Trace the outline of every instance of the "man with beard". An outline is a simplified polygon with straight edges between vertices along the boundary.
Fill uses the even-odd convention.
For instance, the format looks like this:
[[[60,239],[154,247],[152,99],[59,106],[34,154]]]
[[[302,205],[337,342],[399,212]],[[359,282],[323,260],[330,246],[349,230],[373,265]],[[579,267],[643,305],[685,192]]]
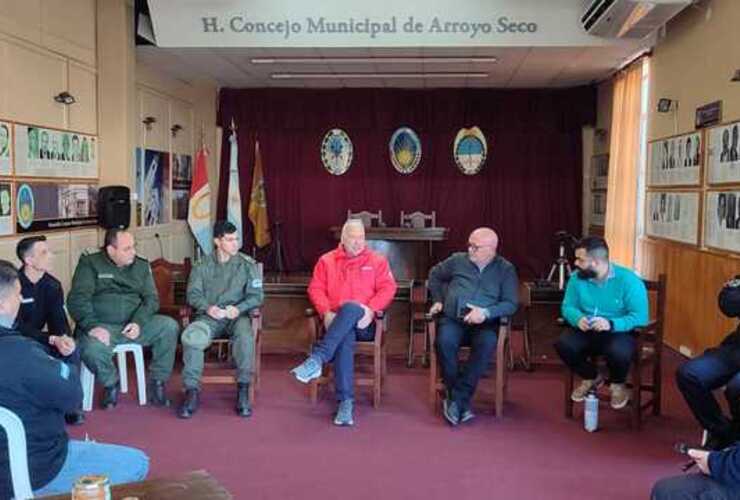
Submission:
[[[590,357],[602,355],[606,357],[609,374],[611,394],[611,406],[615,409],[625,408],[631,396],[624,384],[634,355],[635,343],[634,329],[648,324],[649,319],[647,290],[641,278],[633,271],[609,261],[609,250],[606,241],[599,237],[586,237],[577,244],[575,250],[575,264],[578,270],[569,280],[561,308],[561,312],[569,327],[555,344],[557,352],[568,367],[583,379],[581,384],[572,391],[571,399],[576,402],[582,402],[588,393],[604,382]]]

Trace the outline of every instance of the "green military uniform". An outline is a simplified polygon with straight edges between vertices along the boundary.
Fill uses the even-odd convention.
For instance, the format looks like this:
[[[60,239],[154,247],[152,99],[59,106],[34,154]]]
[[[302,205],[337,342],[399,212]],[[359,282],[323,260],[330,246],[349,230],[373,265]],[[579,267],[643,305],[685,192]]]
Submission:
[[[183,332],[181,338],[183,346],[183,384],[186,389],[199,389],[204,363],[204,350],[208,348],[214,338],[230,335],[233,348],[233,354],[236,365],[236,379],[238,384],[247,384],[251,382],[254,366],[255,340],[248,311],[263,305],[263,291],[261,278],[256,261],[240,252],[223,263],[218,261],[217,251],[211,255],[204,257],[191,272],[187,290],[187,302],[196,310],[196,318]],[[240,316],[232,320],[226,318],[217,320],[207,315],[207,309],[214,305],[223,308],[234,306],[239,310]]]
[[[82,359],[106,388],[118,383],[118,374],[113,362],[113,348],[119,344],[134,343],[144,346],[151,346],[153,355],[149,373],[152,380],[166,382],[172,373],[179,329],[177,322],[169,317],[157,314],[159,307],[158,294],[147,259],[136,257],[133,263],[127,266],[119,267],[110,259],[104,250],[93,254],[81,256],[75,271],[67,303],[69,311],[76,324],[75,334],[79,341]],[[110,346],[87,334],[94,327],[102,327],[110,332]],[[124,336],[121,332],[128,323],[137,323],[141,334],[133,340]]]

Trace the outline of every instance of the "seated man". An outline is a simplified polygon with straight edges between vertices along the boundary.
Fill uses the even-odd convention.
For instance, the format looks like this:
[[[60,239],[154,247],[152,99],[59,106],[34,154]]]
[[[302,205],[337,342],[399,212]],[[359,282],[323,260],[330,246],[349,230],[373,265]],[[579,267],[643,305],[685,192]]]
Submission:
[[[651,500],[740,500],[740,444],[720,451],[709,451],[698,449],[690,449],[688,453],[698,466],[700,473],[676,476],[660,480],[652,489]]]
[[[75,341],[68,335],[69,331],[64,305],[63,289],[61,283],[49,273],[52,255],[46,242],[46,236],[34,236],[21,239],[16,246],[16,253],[22,265],[19,274],[21,286],[22,302],[17,320],[17,327],[22,334],[43,344],[48,354],[60,358],[79,369],[80,357]],[[79,425],[84,422],[84,414],[80,408],[64,416],[68,424]]]
[[[120,344],[133,343],[152,347],[152,358],[149,372],[147,393],[149,402],[157,406],[170,406],[166,395],[165,384],[172,372],[179,328],[175,319],[155,313],[159,310],[159,299],[149,263],[144,259],[136,256],[133,233],[118,228],[106,230],[103,249],[90,255],[81,256],[74,274],[68,300],[69,311],[76,324],[76,337],[80,343],[82,360],[105,388],[102,407],[106,409],[113,409],[117,403],[119,382],[117,370],[113,362],[113,349]]]
[[[718,347],[708,349],[704,354],[685,363],[678,370],[676,375],[678,387],[695,416],[710,435],[705,447],[712,449],[721,449],[740,439],[740,325],[726,337]],[[719,306],[723,314],[731,318],[740,318],[740,275],[727,283],[720,292],[718,300]],[[726,385],[725,394],[733,420],[724,416],[718,403],[713,395],[712,390]]]
[[[625,383],[633,357],[636,342],[631,330],[648,324],[648,296],[643,280],[633,271],[609,261],[609,250],[606,241],[599,237],[586,237],[575,246],[576,266],[578,270],[568,281],[561,309],[561,313],[569,326],[556,343],[555,348],[566,365],[584,380],[572,393],[570,398],[577,403],[583,401],[588,393],[603,382],[594,363],[589,358],[596,355],[605,355],[609,372],[612,408],[621,409],[629,403],[630,395]]]
[[[204,365],[204,352],[214,339],[225,335],[231,337],[236,368],[237,394],[235,409],[237,414],[243,417],[250,417],[252,412],[249,401],[249,386],[253,378],[255,350],[255,339],[249,312],[263,304],[263,291],[257,263],[251,258],[239,252],[239,239],[236,227],[231,222],[216,222],[214,229],[214,240],[216,248],[212,255],[204,257],[192,271],[188,282],[187,301],[195,310],[196,318],[182,333],[184,367],[182,376],[186,394],[185,399],[178,412],[179,418],[190,418],[198,408],[200,383]]]
[[[147,475],[149,459],[141,450],[119,446],[85,441],[70,441],[64,427],[64,414],[73,411],[81,405],[82,393],[78,371],[60,359],[48,356],[39,344],[20,335],[12,328],[21,303],[20,286],[17,272],[12,264],[0,260],[0,364],[3,368],[3,375],[0,379],[0,405],[16,413],[24,424],[30,480],[36,496],[70,492],[76,479],[85,474],[105,474],[113,484],[141,480]],[[8,455],[8,442],[3,432],[0,441],[0,498],[9,498],[13,496]]]
[[[356,340],[367,341],[374,339],[375,326],[374,317],[376,312],[383,311],[393,300],[397,286],[386,258],[366,248],[365,229],[361,220],[351,219],[343,225],[340,244],[337,248],[321,256],[316,264],[308,290],[309,297],[317,312],[323,319],[327,334],[315,345],[310,356],[291,372],[299,381],[306,383],[320,376],[323,364],[333,360],[338,407],[333,424],[340,426],[353,426],[354,368],[354,350]]]
[[[430,309],[430,314],[444,313],[439,323],[436,345],[447,395],[443,403],[443,416],[453,426],[472,419],[471,401],[480,377],[484,374],[496,345],[500,317],[514,314],[518,306],[518,281],[515,268],[510,262],[497,254],[498,236],[491,228],[479,228],[470,233],[467,253],[461,252],[455,253],[432,268],[429,275],[429,289],[433,304]],[[471,345],[471,355],[462,372],[458,371],[458,352],[461,345]]]

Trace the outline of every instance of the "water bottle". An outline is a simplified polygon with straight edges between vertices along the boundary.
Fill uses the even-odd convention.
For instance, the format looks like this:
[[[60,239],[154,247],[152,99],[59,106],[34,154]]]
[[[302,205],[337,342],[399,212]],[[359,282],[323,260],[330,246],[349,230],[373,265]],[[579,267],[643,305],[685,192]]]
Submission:
[[[598,428],[598,399],[594,391],[590,391],[585,399],[584,420],[584,429],[589,432],[595,432]]]

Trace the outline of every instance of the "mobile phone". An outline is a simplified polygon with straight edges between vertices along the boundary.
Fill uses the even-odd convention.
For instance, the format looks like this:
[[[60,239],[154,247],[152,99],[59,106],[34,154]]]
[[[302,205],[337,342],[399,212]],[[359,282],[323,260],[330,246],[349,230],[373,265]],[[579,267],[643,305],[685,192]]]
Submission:
[[[460,319],[464,319],[472,310],[473,309],[468,306],[465,306],[461,308],[459,312],[459,317]]]

